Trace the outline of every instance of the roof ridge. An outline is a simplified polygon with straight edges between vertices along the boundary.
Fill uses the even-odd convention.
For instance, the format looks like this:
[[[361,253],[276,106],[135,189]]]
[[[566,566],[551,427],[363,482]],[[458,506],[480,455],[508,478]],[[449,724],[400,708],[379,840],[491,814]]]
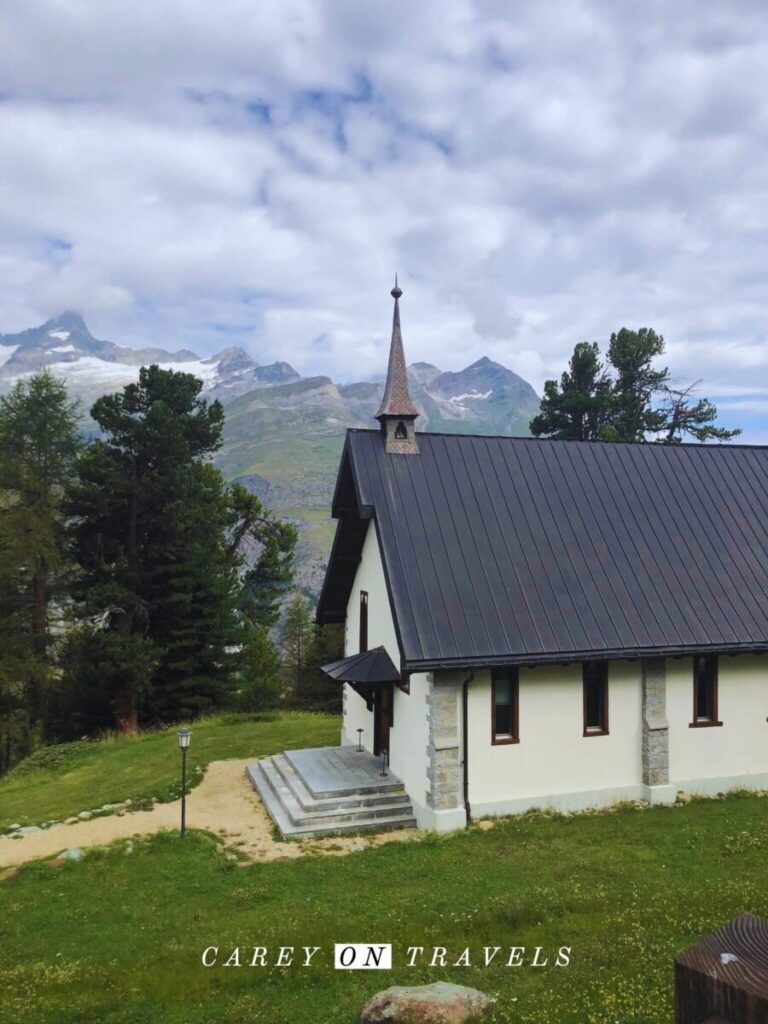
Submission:
[[[671,450],[685,448],[691,448],[701,450],[728,450],[735,449],[768,450],[768,444],[679,442],[674,444],[663,444],[656,442],[637,442],[597,440],[593,441],[512,435],[455,433],[442,431],[415,431],[419,438],[441,437],[463,439],[477,439],[570,445],[603,446],[613,448],[638,447],[654,450]],[[374,428],[346,427],[346,433],[379,435],[380,431]]]

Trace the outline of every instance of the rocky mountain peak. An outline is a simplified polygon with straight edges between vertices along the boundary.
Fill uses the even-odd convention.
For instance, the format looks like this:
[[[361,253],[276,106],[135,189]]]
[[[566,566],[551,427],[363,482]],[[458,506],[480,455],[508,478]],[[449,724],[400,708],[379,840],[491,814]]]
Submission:
[[[217,365],[220,372],[230,372],[256,367],[255,363],[242,347],[231,346],[224,349],[219,353],[204,360],[205,363]]]
[[[40,329],[45,331],[56,330],[66,330],[91,336],[90,332],[81,314],[72,310],[67,310],[45,322]]]

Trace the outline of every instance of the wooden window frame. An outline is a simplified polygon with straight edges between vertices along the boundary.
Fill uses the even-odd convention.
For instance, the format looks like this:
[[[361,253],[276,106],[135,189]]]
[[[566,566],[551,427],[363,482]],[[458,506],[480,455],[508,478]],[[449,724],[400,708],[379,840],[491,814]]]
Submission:
[[[608,663],[603,661],[582,663],[583,714],[583,737],[594,737],[610,735],[609,722],[609,680]],[[603,675],[602,727],[589,726],[587,720],[587,709],[588,705],[587,696],[588,681],[586,677],[588,667],[597,666],[601,671]]]
[[[499,670],[492,670],[491,683],[491,745],[505,745],[516,744],[520,742],[519,729],[519,670],[515,667]],[[496,728],[496,696],[497,672],[503,672],[509,675],[510,687],[510,702],[513,730],[512,734],[498,734]]]
[[[369,649],[368,642],[368,592],[364,590],[360,590],[359,595],[359,626],[358,641],[359,653],[363,653]]]
[[[692,660],[693,707],[692,714],[692,720],[689,724],[689,728],[701,728],[722,727],[723,723],[719,718],[719,658],[717,654],[697,655]],[[703,657],[714,664],[711,683],[712,687],[712,718],[701,718],[697,716],[698,708],[698,690],[696,672],[696,665],[697,657]]]

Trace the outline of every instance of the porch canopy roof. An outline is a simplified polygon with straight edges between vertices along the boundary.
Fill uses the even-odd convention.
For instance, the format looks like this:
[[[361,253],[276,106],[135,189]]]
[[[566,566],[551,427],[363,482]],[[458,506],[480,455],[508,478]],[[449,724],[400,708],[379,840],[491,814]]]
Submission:
[[[334,679],[362,686],[374,687],[389,683],[401,682],[401,675],[383,645],[322,666],[322,671]]]

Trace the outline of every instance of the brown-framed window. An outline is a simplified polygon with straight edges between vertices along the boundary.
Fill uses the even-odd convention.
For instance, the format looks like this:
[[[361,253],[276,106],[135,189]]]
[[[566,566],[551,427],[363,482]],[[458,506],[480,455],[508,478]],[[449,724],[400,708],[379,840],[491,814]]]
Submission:
[[[519,689],[518,670],[514,668],[492,670],[492,732],[491,737],[493,745],[519,742]]]
[[[360,593],[359,616],[359,652],[362,653],[368,650],[368,592],[361,590]]]
[[[719,726],[723,724],[718,719],[718,655],[698,655],[693,658],[693,721],[689,724],[693,727],[712,726]]]
[[[608,662],[592,661],[583,663],[583,736],[607,735],[609,731],[608,710]]]

